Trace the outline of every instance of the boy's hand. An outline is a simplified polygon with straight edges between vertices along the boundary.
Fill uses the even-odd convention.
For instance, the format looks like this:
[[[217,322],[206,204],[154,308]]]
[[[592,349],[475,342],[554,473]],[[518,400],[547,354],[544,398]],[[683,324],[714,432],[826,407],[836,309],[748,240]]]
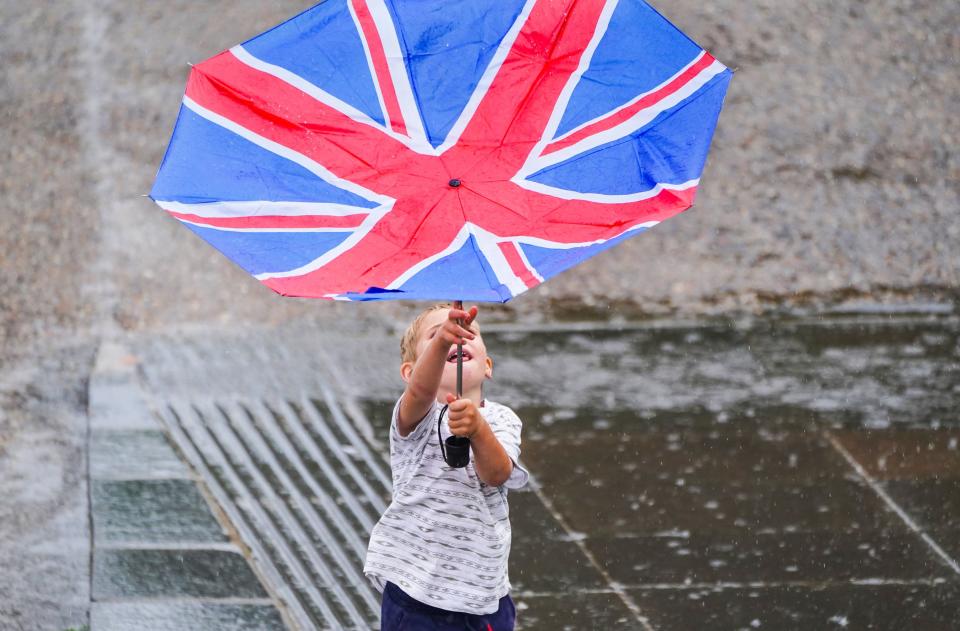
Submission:
[[[481,430],[486,423],[475,404],[469,399],[457,399],[454,394],[448,393],[446,398],[448,406],[448,424],[452,434],[471,438]]]
[[[467,340],[475,339],[476,334],[468,328],[476,317],[479,309],[474,305],[469,311],[465,311],[454,309],[449,310],[447,319],[439,329],[435,339],[439,337],[447,346],[464,343]],[[462,325],[457,321],[462,319]]]

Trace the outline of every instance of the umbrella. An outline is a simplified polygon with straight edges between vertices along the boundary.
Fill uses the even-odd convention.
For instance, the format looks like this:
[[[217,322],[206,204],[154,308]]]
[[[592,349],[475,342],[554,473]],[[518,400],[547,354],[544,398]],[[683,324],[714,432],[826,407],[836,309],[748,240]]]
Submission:
[[[641,0],[327,0],[257,37],[192,67],[173,135],[150,196],[164,209],[268,287],[284,295],[334,299],[447,299],[504,302],[562,271],[691,207],[731,72]]]

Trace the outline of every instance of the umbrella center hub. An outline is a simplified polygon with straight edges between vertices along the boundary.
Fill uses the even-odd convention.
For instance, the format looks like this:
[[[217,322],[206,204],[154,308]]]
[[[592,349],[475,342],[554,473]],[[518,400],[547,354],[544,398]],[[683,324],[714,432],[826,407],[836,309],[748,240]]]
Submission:
[[[450,187],[455,188],[457,188],[461,186],[461,181],[462,180],[454,178],[456,179],[450,179],[448,183]]]

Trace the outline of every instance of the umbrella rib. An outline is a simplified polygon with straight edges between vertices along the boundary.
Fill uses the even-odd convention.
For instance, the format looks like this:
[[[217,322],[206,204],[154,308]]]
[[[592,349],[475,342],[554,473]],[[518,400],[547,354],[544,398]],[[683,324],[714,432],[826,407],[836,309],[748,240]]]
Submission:
[[[457,197],[458,205],[460,206],[464,224],[473,239],[472,249],[480,265],[489,286],[491,290],[502,296],[501,288],[504,284],[497,275],[492,262],[488,258],[482,249],[479,241],[479,237],[475,232],[468,227],[473,224],[467,219],[467,212],[464,206],[464,200],[458,190]],[[471,189],[466,189],[471,192],[488,201],[493,201]],[[487,270],[488,266],[493,274],[493,279]]]
[[[715,82],[712,86],[708,83],[706,88],[697,91],[674,109],[652,121],[645,126],[637,129],[620,138],[583,151],[575,155],[557,162],[550,163],[534,172],[523,174],[525,179],[540,174],[544,174],[573,162],[581,160],[601,151],[607,150],[638,139],[654,130],[710,92],[723,84]]]
[[[484,194],[480,191],[469,187],[465,184],[464,188],[481,198],[525,220],[529,221],[529,217],[513,209],[496,199]],[[501,181],[507,182],[507,180],[498,180]],[[466,212],[464,215],[466,222]],[[497,235],[501,237],[505,235]]]

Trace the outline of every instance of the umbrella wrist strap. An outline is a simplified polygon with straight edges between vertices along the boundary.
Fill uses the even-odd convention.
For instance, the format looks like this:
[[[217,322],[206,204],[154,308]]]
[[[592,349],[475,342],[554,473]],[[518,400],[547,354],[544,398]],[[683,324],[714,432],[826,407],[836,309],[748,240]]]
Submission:
[[[442,455],[444,461],[447,462],[447,457],[441,432],[441,427],[443,418],[445,413],[447,412],[448,406],[444,405],[439,415],[438,420],[437,430],[438,440],[440,447]]]

